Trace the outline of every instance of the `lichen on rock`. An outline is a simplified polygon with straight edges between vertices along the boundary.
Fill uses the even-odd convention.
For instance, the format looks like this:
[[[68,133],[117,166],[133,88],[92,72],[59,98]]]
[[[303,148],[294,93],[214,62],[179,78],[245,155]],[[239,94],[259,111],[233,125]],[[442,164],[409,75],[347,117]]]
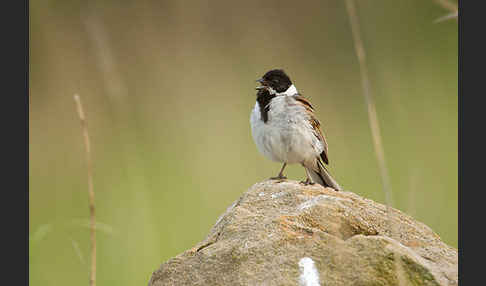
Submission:
[[[194,247],[162,264],[153,274],[149,282],[149,286],[170,285],[378,285],[458,285],[458,251],[444,243],[430,228],[398,210],[391,208],[388,214],[386,206],[361,197],[351,192],[337,192],[319,185],[305,186],[295,181],[274,181],[268,180],[254,185],[228,208],[220,217],[206,238]],[[393,230],[388,229],[390,225],[394,225]]]

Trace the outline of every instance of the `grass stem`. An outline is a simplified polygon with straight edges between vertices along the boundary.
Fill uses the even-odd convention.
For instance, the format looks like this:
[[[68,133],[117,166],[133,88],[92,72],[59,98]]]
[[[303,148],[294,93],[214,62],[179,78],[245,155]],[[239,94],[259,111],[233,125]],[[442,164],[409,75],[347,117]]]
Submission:
[[[353,0],[346,0],[345,2],[350,22],[351,30],[356,54],[358,59],[363,93],[367,107],[368,116],[373,140],[375,153],[378,161],[387,208],[387,212],[390,217],[391,213],[390,208],[393,204],[392,192],[390,180],[386,164],[384,150],[382,142],[379,124],[375,104],[371,95],[371,91],[366,62],[366,56],[364,46],[361,38],[360,27],[355,5]],[[390,226],[390,231],[393,235],[392,224]],[[389,216],[389,223],[391,224],[391,220]]]
[[[456,19],[457,22],[458,18],[458,7],[456,3],[451,2],[448,0],[434,0],[438,5],[445,9],[450,11],[450,13],[435,20],[434,23],[437,23],[445,21],[451,19]]]
[[[93,185],[92,163],[91,156],[91,149],[89,135],[85,116],[82,104],[79,96],[74,94],[74,99],[76,104],[78,113],[81,123],[84,140],[86,159],[87,164],[88,182],[88,187],[90,218],[90,231],[91,253],[91,268],[89,280],[89,286],[96,286],[96,234],[95,203],[95,195]]]

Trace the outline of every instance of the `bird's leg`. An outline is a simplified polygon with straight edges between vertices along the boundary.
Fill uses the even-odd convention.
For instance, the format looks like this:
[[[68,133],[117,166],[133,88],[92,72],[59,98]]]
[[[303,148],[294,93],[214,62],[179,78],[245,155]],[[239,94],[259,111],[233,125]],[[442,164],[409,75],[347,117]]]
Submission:
[[[276,180],[282,179],[286,179],[288,178],[284,176],[283,173],[284,170],[287,164],[288,163],[284,163],[278,175],[279,176],[273,177],[272,177],[269,179]]]
[[[304,181],[299,182],[305,185],[312,185],[316,183],[312,180],[312,179],[310,175],[309,170],[303,165],[302,165],[304,168],[306,172],[306,175],[307,177],[305,181]]]

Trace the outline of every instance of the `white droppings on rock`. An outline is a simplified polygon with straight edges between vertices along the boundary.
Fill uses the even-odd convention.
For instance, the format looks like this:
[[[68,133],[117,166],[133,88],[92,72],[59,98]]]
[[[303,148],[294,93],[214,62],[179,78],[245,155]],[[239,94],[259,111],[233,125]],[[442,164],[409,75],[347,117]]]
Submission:
[[[336,197],[332,196],[324,195],[319,195],[315,197],[302,203],[298,206],[299,211],[300,210],[303,210],[314,206],[318,204],[319,202],[324,200],[333,201],[349,201],[349,200]]]
[[[302,286],[320,286],[319,277],[319,275],[314,262],[311,258],[307,257],[301,258],[298,264],[300,269],[299,285]]]
[[[286,192],[277,192],[279,193],[272,194],[271,197],[273,199],[280,197],[288,193]]]
[[[265,195],[263,192],[261,192],[257,195],[259,195],[259,197],[261,197]]]
[[[302,203],[298,206],[298,209],[301,210],[309,208],[314,206],[320,202],[321,201],[327,199],[334,199],[336,198],[332,197],[325,195],[319,195],[315,197]]]

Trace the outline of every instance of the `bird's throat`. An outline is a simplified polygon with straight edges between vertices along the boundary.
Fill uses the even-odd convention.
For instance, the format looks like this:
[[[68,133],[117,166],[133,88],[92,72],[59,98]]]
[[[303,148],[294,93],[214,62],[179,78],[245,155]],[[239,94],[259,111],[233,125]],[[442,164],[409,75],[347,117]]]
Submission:
[[[268,113],[270,109],[270,101],[276,96],[275,94],[271,94],[266,90],[260,90],[257,95],[257,102],[258,102],[261,115],[261,118],[265,124],[268,120]]]

